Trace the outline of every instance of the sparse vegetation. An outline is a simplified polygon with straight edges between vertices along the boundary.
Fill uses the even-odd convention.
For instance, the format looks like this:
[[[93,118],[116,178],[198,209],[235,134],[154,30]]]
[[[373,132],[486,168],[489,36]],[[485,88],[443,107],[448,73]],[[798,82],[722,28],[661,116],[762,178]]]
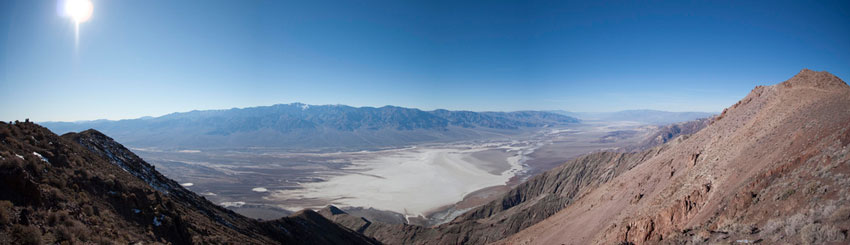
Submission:
[[[814,224],[809,224],[802,228],[800,232],[800,238],[804,244],[818,244],[831,243],[841,241],[845,239],[846,234],[842,233],[842,231],[831,225],[827,225],[816,223],[812,223]]]
[[[12,211],[13,205],[10,201],[6,200],[0,200],[0,227],[9,225],[12,221],[13,217]]]
[[[15,243],[29,245],[38,245],[42,244],[42,235],[40,231],[35,227],[31,226],[26,226],[17,224],[12,228],[12,232],[16,239]]]
[[[789,189],[776,198],[778,200],[785,200],[789,198],[792,195],[796,193],[796,190],[794,189]]]

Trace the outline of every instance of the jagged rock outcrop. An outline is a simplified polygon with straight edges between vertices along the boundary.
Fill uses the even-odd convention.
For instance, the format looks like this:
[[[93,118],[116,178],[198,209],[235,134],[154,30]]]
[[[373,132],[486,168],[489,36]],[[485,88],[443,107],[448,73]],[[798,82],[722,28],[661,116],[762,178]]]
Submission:
[[[189,191],[157,172],[155,168],[110,138],[94,130],[58,136],[46,129],[33,123],[26,122],[12,124],[0,123],[0,232],[0,244],[77,243],[103,243],[107,242],[128,243],[150,243],[195,244],[224,243],[253,244],[372,244],[379,243],[356,232],[335,224],[312,211],[306,211],[276,220],[262,222],[245,217],[211,203],[204,198]]]
[[[771,86],[759,86],[738,103],[727,109],[708,126],[677,145],[638,164],[633,168],[597,188],[556,214],[502,241],[509,244],[545,244],[562,243],[581,244],[714,243],[751,242],[782,243],[847,243],[850,226],[850,179],[850,95],[850,87],[840,79],[826,72],[804,70],[787,81]]]

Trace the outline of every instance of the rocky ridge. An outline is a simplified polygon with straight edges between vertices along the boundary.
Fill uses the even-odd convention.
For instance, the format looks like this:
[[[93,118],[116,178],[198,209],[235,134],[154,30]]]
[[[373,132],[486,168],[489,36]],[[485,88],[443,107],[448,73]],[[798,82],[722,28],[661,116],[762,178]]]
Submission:
[[[45,128],[30,122],[0,123],[0,228],[0,244],[85,243],[160,243],[183,244],[235,243],[244,244],[304,243],[315,244],[374,244],[378,242],[334,223],[311,211],[304,211],[276,220],[263,222],[248,218],[216,205],[186,189],[157,172],[155,168],[110,138],[94,130],[57,136]]]

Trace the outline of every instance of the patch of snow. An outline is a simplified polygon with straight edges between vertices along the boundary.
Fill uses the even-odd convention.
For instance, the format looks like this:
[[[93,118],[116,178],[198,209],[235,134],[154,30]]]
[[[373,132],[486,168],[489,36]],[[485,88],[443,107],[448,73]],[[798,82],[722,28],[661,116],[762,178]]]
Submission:
[[[310,106],[306,104],[302,104],[301,107],[302,110],[307,110],[309,107]]]
[[[17,154],[14,155],[23,160],[25,160],[25,158],[21,155]]]
[[[219,204],[221,206],[226,208],[231,207],[241,207],[247,203],[240,201],[236,201],[238,202],[223,202]]]
[[[181,186],[186,187],[190,187],[194,185],[194,184],[190,182],[191,183],[186,183],[180,184]]]
[[[161,226],[162,222],[161,220],[164,219],[164,215],[160,215],[159,217],[154,217],[153,220],[153,225],[159,227],[157,226]]]
[[[90,146],[86,146],[91,150],[96,151],[102,151],[110,159],[112,163],[121,167],[121,169],[145,181],[148,185],[161,192],[167,195],[171,192],[171,188],[168,184],[164,183],[153,174],[154,171],[151,166],[142,165],[140,171],[134,170],[128,167],[126,160],[132,160],[131,152],[124,151],[112,152],[119,147],[112,144],[99,144],[89,139],[94,145],[100,146],[100,149],[94,148]]]
[[[268,190],[266,188],[262,187],[255,187],[257,188],[253,188],[252,191],[257,192],[267,192]]]
[[[40,154],[36,152],[33,152],[33,156],[34,155],[40,158],[43,162],[50,163],[47,159]]]

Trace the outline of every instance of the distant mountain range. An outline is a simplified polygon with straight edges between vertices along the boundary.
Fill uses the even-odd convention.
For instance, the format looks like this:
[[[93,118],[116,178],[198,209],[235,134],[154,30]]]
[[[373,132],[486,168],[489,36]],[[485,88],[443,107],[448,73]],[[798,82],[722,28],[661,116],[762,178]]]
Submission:
[[[560,110],[548,111],[577,118],[581,120],[619,121],[630,121],[649,124],[663,125],[668,124],[712,117],[718,113],[700,112],[674,112],[654,110],[628,110],[613,112],[572,112]]]
[[[195,111],[169,114],[165,116],[113,121],[103,120],[76,122],[46,122],[41,124],[58,133],[75,132],[91,129],[102,131],[133,147],[181,148],[227,148],[260,147],[290,148],[294,149],[386,147],[414,143],[484,138],[491,136],[520,133],[525,129],[567,125],[581,122],[574,117],[550,112],[532,111],[504,112],[482,112],[437,110],[431,111],[391,106],[379,107],[354,107],[342,105],[310,105],[298,103],[236,109]]]

